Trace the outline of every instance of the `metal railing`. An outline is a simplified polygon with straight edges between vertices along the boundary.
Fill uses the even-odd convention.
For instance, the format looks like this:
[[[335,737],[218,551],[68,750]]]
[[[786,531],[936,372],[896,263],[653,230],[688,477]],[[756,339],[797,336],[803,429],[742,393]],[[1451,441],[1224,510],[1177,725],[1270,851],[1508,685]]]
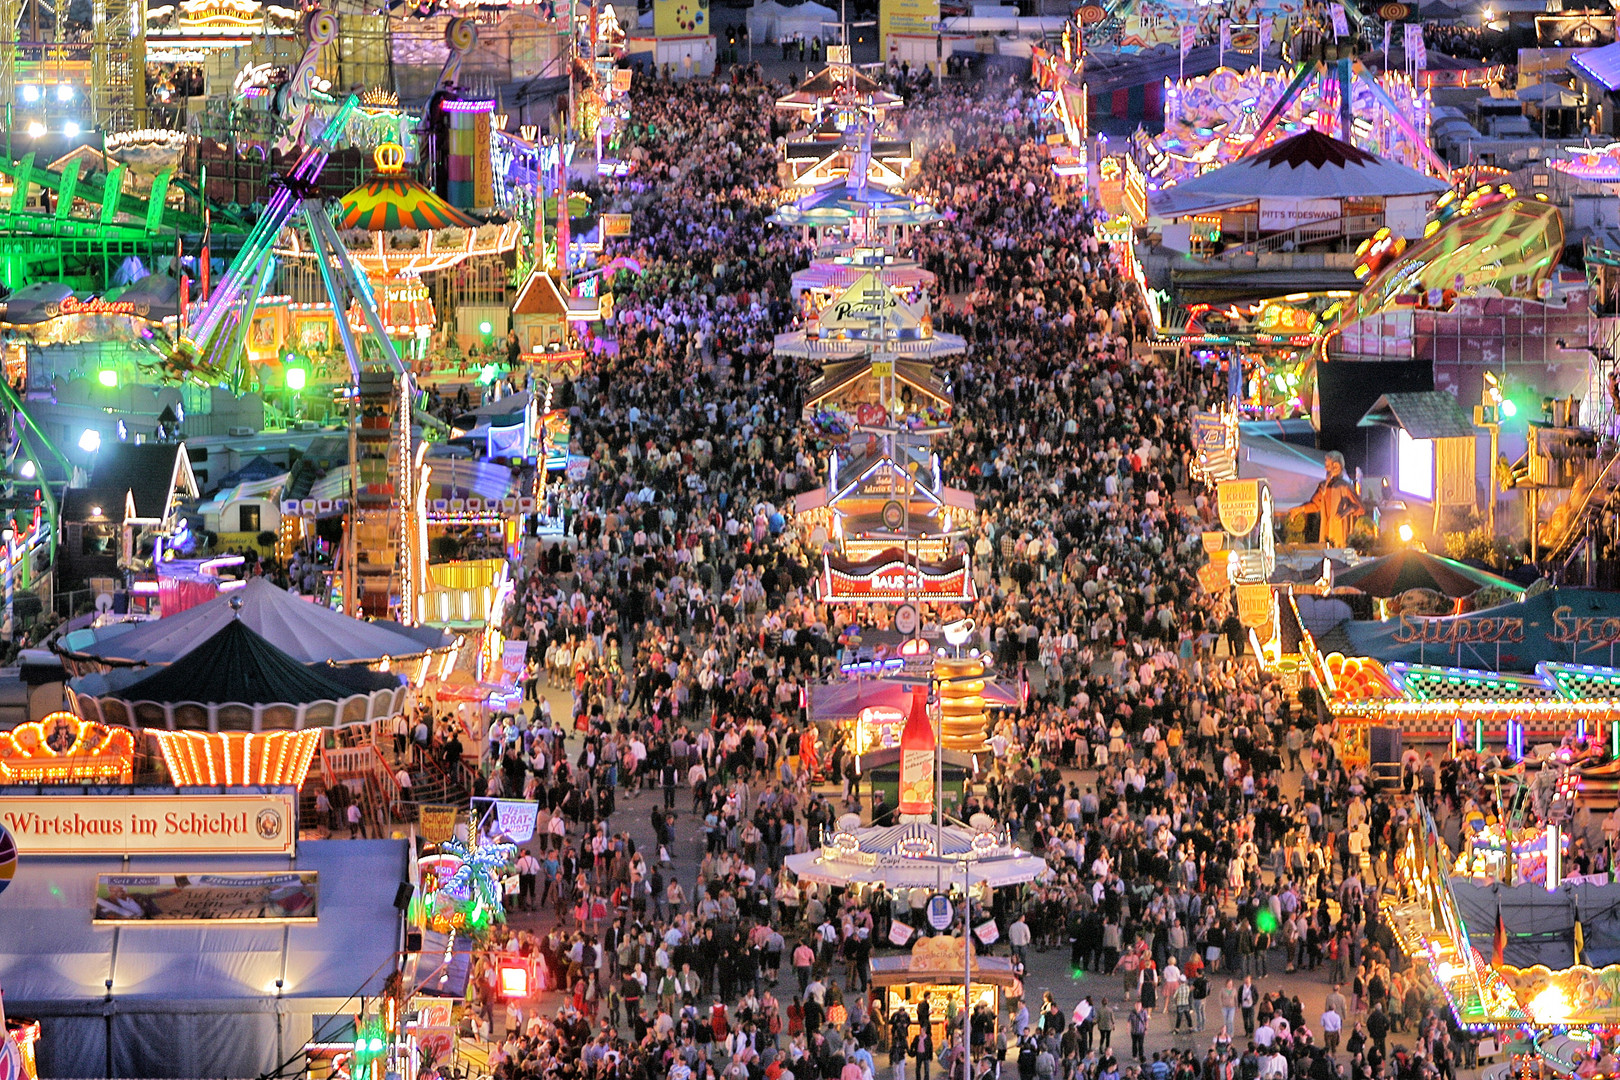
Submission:
[[[1282,232],[1274,233],[1226,250],[1223,255],[1265,254],[1284,249],[1291,244],[1295,247],[1343,237],[1368,237],[1386,224],[1383,214],[1361,214],[1303,224]]]

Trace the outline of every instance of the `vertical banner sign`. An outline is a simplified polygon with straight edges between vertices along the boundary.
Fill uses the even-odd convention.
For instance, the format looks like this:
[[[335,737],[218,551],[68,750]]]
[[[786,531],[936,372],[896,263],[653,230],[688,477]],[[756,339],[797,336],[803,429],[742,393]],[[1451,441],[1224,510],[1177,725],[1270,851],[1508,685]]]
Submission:
[[[1335,3],[1328,6],[1333,29],[1336,36],[1342,38],[1350,35],[1346,13],[1342,4]]]
[[[1183,24],[1180,28],[1180,54],[1184,59],[1193,48],[1195,43],[1196,27],[1192,24]]]
[[[501,662],[501,685],[508,687],[517,687],[526,666],[527,642],[523,640],[511,640],[504,644]]]
[[[1407,57],[1414,71],[1425,70],[1427,65],[1426,46],[1423,37],[1423,25],[1416,23],[1408,23],[1404,28],[1405,39],[1404,43]]]
[[[1272,37],[1272,21],[1270,16],[1260,15],[1258,21],[1258,40],[1257,59],[1263,56],[1270,46]]]
[[[1232,47],[1232,33],[1230,20],[1223,19],[1220,24],[1218,43],[1218,66],[1224,66],[1224,54]]]
[[[1222,481],[1218,486],[1217,497],[1219,518],[1224,528],[1234,536],[1243,536],[1251,532],[1260,519],[1260,500],[1259,481],[1255,479]]]
[[[491,209],[495,204],[493,177],[493,164],[491,148],[492,134],[492,114],[488,112],[473,113],[474,121],[473,194],[475,207],[479,209]]]

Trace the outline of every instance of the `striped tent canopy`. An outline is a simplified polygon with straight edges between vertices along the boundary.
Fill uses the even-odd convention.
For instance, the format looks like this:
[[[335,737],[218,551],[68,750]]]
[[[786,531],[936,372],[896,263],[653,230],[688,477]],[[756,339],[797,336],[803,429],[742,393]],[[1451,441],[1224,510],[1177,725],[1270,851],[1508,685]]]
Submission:
[[[343,229],[362,228],[373,232],[406,229],[425,231],[449,228],[475,228],[483,223],[453,206],[419,183],[400,174],[382,174],[355,188],[341,198],[337,226]]]

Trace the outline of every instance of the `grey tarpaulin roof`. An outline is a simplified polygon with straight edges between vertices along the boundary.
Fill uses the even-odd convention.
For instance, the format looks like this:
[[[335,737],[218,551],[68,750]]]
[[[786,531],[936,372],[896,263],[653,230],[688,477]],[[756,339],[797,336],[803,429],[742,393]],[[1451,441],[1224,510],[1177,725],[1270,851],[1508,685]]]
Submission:
[[[1481,432],[1473,424],[1470,416],[1453,395],[1442,391],[1387,393],[1380,396],[1358,423],[1357,427],[1401,427],[1414,439],[1477,437]]]
[[[1534,882],[1512,886],[1475,884],[1472,879],[1459,877],[1450,879],[1470,941],[1483,957],[1491,956],[1497,922],[1498,903],[1507,935],[1504,954],[1505,963],[1524,969],[1541,963],[1554,970],[1572,966],[1575,919],[1581,920],[1584,946],[1582,962],[1596,969],[1620,961],[1620,884],[1601,885],[1565,883],[1553,892]]]
[[[451,644],[451,636],[441,631],[418,636],[416,631],[355,619],[294,596],[263,578],[251,578],[246,586],[184,611],[156,620],[73,631],[63,636],[57,646],[61,653],[114,665],[171,663],[238,616],[232,602],[240,600],[241,622],[296,659],[308,664],[330,660],[339,664],[416,656]]]
[[[272,1071],[311,1038],[313,1016],[356,1011],[353,993],[377,994],[390,971],[400,923],[393,896],[408,870],[405,841],[303,841],[290,868],[286,858],[133,856],[126,864],[119,857],[23,857],[0,902],[0,979],[9,1012],[41,1019],[41,1076],[107,1076],[107,1008],[112,1016],[111,1075],[123,1077],[256,1076]],[[319,918],[315,924],[109,927],[92,925],[97,874],[279,871],[312,869],[319,874]],[[279,1048],[275,980],[283,978]],[[107,978],[113,979],[111,1006],[103,1004]]]

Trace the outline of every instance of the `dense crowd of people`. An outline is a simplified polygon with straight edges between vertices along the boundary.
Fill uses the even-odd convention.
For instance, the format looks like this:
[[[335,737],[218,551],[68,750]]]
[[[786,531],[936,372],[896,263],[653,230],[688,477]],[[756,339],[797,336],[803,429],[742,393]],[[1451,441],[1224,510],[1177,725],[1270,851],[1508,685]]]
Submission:
[[[764,220],[784,200],[773,89],[748,67],[709,80],[636,82],[624,152],[634,169],[601,191],[607,207],[634,213],[609,339],[594,342],[583,375],[560,389],[589,475],[554,492],[567,540],[536,551],[523,571],[506,630],[529,641],[532,714],[491,728],[484,791],[538,801],[541,820],[518,862],[517,910],[550,910],[547,933],[509,932],[505,947],[535,957],[545,985],[569,995],[560,1015],[530,1015],[479,994],[502,1080],[552,1076],[658,1080],[861,1080],[942,1070],[1025,1080],[1415,1080],[1448,1075],[1469,1049],[1426,984],[1410,974],[1378,920],[1378,880],[1407,811],[1373,795],[1367,775],[1340,765],[1331,729],[1225,650],[1230,613],[1194,579],[1213,504],[1188,478],[1188,413],[1219,393],[1220,373],[1161,359],[1144,346],[1148,312],[1095,230],[1098,211],[1079,186],[1053,176],[1033,91],[1012,79],[902,87],[910,97],[900,122],[923,151],[916,186],[948,220],[912,237],[909,252],[938,282],[937,324],[969,344],[945,369],[958,409],[937,446],[948,482],[974,492],[979,515],[962,542],[980,570],[975,632],[1002,672],[1027,675],[1029,699],[994,722],[991,769],[967,784],[952,812],[990,815],[1052,868],[1027,891],[996,889],[987,907],[1020,975],[1032,949],[1067,949],[1074,970],[1117,978],[1118,992],[1033,1001],[1014,985],[1003,1015],[935,1016],[867,995],[866,960],[916,908],[908,895],[797,882],[783,861],[860,805],[846,747],[819,743],[806,713],[807,687],[830,672],[854,611],[817,602],[810,553],[789,512],[793,496],[816,485],[830,444],[801,422],[801,391],[815,370],[772,353],[773,336],[797,325],[789,278],[810,256],[800,239]],[[1320,971],[1335,986],[1320,1012],[1263,980],[1281,971]],[[653,846],[638,845],[618,805],[650,788]],[[675,844],[674,822],[687,812],[702,820],[702,855]],[[1150,1028],[1203,1033],[1147,1055]],[[540,687],[569,692],[573,716],[553,716]]]

